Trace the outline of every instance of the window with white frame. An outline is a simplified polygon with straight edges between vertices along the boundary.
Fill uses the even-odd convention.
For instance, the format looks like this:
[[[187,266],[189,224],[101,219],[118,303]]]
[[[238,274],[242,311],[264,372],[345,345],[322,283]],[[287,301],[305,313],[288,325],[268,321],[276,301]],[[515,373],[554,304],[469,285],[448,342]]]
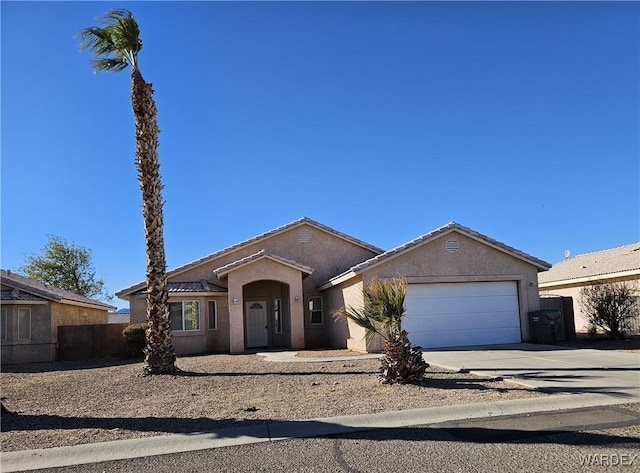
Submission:
[[[283,329],[282,310],[282,299],[274,299],[273,302],[274,329],[276,334],[281,334]]]
[[[215,300],[212,300],[208,301],[208,329],[211,330],[216,330],[217,328],[217,305]]]
[[[188,331],[199,330],[199,305],[198,301],[183,301],[179,302],[170,302],[169,304],[171,315],[171,331]]]
[[[8,340],[8,311],[6,308],[2,308],[0,314],[0,334],[1,340]]]
[[[310,322],[313,325],[323,324],[323,319],[322,298],[320,297],[310,297],[309,300]]]
[[[31,339],[31,308],[18,308],[18,340],[27,340]]]

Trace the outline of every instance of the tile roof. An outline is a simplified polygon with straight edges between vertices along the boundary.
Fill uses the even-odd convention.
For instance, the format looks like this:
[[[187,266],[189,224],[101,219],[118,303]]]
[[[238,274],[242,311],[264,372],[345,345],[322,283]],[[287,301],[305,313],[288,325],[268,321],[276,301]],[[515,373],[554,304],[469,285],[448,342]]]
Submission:
[[[108,324],[130,323],[130,313],[109,312],[108,315]]]
[[[7,270],[0,269],[0,280],[3,286],[7,286],[20,291],[20,293],[27,293],[40,298],[57,302],[72,304],[84,304],[107,310],[117,308],[108,304],[67,291],[47,285],[26,277]]]
[[[584,279],[596,280],[614,276],[622,276],[635,273],[640,275],[640,242],[590,253],[573,256],[552,266],[550,270],[539,275],[540,286],[549,285],[562,281],[568,281]]]
[[[170,294],[183,293],[227,293],[227,288],[211,283],[205,280],[201,280],[199,281],[177,282],[167,282],[167,289]],[[146,294],[146,288],[142,288],[132,294],[134,295],[139,295]]]
[[[216,269],[214,269],[214,272],[218,278],[222,277],[235,269],[236,269],[264,258],[270,259],[299,270],[306,275],[312,274],[313,269],[307,266],[285,258],[277,255],[266,252],[267,251],[263,249],[258,252],[238,260]]]
[[[43,298],[18,289],[13,289],[11,290],[2,290],[0,296],[0,300],[8,301],[13,300],[40,301],[47,301]]]
[[[422,244],[435,239],[452,232],[457,231],[473,239],[480,241],[517,258],[525,261],[537,267],[541,272],[548,269],[552,266],[546,262],[491,238],[455,222],[449,222],[449,223],[432,231],[422,235],[404,244],[378,255],[358,264],[341,274],[336,276],[319,287],[322,289],[329,287],[335,282],[347,279],[365,270],[375,266],[394,257],[404,253]]]
[[[167,276],[172,276],[206,263],[211,260],[224,254],[241,248],[245,246],[279,234],[304,224],[309,225],[377,253],[382,253],[383,250],[372,245],[326,226],[307,217],[303,217],[294,221],[233,245],[210,254],[198,259],[175,268],[167,272]],[[143,281],[116,292],[116,296],[120,297],[129,295],[141,289],[147,284]]]

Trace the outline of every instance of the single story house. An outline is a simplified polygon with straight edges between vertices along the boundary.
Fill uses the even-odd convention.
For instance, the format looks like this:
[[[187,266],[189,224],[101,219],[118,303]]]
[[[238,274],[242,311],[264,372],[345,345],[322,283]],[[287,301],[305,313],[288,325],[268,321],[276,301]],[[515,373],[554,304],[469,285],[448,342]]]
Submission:
[[[68,325],[107,324],[107,312],[115,307],[71,292],[49,286],[7,270],[0,270],[1,297],[0,302],[0,334],[1,360],[2,364],[56,361],[57,355],[58,327]]]
[[[601,283],[625,282],[635,289],[636,294],[640,300],[640,241],[631,244],[595,252],[569,257],[561,262],[553,265],[550,270],[540,275],[539,289],[541,297],[554,295],[558,296],[571,297],[574,302],[575,326],[577,332],[588,332],[589,324],[580,304],[581,297],[580,292],[583,288]],[[640,332],[640,321],[637,316],[632,327],[633,332]]]
[[[362,286],[374,278],[404,277],[408,283],[405,324],[412,342],[426,348],[437,347],[518,342],[530,339],[527,312],[539,309],[538,272],[548,270],[550,264],[453,222],[388,251],[381,249],[305,217],[184,265],[168,271],[168,286],[174,346],[178,354],[225,352],[238,353],[257,348],[288,348],[295,349],[325,347],[346,348],[362,351],[379,351],[379,342],[365,340],[363,329],[331,316],[335,309],[362,304]],[[144,321],[146,316],[145,282],[140,282],[115,294],[130,303],[131,323]]]

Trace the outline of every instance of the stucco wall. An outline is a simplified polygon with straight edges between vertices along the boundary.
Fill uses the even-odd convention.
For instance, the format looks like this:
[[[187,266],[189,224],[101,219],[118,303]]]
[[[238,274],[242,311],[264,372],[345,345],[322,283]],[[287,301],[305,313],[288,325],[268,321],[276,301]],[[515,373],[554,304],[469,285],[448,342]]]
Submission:
[[[588,320],[582,308],[580,292],[582,288],[592,286],[588,284],[560,284],[556,287],[540,288],[540,295],[554,295],[567,297],[571,297],[573,301],[575,327],[576,333],[586,333],[590,330]],[[640,296],[640,281],[636,277],[626,278],[604,279],[600,282],[624,282],[633,287],[638,298]]]
[[[244,300],[244,289],[246,285],[260,281],[268,280],[277,281],[288,286],[290,298],[290,339],[291,347],[295,349],[304,348],[305,344],[305,339],[302,282],[302,274],[296,269],[273,260],[264,258],[253,263],[234,270],[228,274],[228,299],[232,302],[229,307],[230,335],[230,352],[235,353],[242,353],[245,347]]]
[[[183,335],[194,339],[193,344],[205,351],[217,351],[231,343],[231,351],[238,352],[240,348],[240,334],[244,331],[240,321],[244,306],[242,302],[242,285],[252,282],[259,278],[284,282],[290,281],[293,276],[287,272],[292,269],[275,263],[265,268],[256,263],[232,272],[221,280],[216,277],[213,270],[256,253],[262,250],[312,268],[313,272],[301,281],[301,290],[295,293],[291,287],[289,314],[292,327],[291,344],[293,348],[320,346],[328,346],[331,342],[331,328],[333,324],[330,313],[330,307],[324,299],[324,294],[317,291],[316,287],[327,280],[354,265],[375,255],[374,251],[355,244],[305,223],[286,231],[246,245],[219,256],[212,260],[171,277],[170,281],[196,281],[205,280],[229,289],[226,304],[218,303],[218,314],[220,343],[213,343],[211,336],[204,345],[198,340],[199,334]],[[322,325],[311,325],[307,302],[311,296],[323,296],[324,313]],[[144,296],[131,296],[130,301],[131,323],[144,322],[146,318],[146,302]],[[311,240],[307,242],[298,241],[300,231],[311,233]],[[176,349],[184,347],[191,342],[187,340],[175,341]],[[223,329],[231,333],[226,340],[222,337]],[[230,341],[234,333],[237,341],[234,346]],[[240,286],[234,286],[234,280],[242,280]],[[234,298],[238,299],[238,304],[230,303]],[[302,276],[297,272],[296,279]],[[288,273],[284,277],[282,271]]]
[[[530,340],[528,312],[539,309],[540,305],[537,283],[537,267],[458,232],[455,231],[419,246],[414,247],[409,251],[363,272],[361,280],[365,284],[376,278],[390,278],[402,276],[410,283],[420,283],[512,281],[517,282],[521,324],[521,336],[524,341]],[[346,305],[354,305],[361,304],[361,284],[356,278],[326,291],[331,294],[332,300],[336,300],[335,290],[340,291]],[[380,349],[379,339],[367,342],[363,338],[364,330],[350,323],[347,347],[359,351],[376,351]],[[459,249],[455,254],[446,251],[445,242],[453,237],[459,242]],[[337,328],[333,330],[337,337],[343,329]]]
[[[83,325],[108,324],[108,311],[105,309],[98,309],[53,302],[51,305],[51,326],[52,336],[57,339],[57,327],[63,325]]]
[[[2,310],[7,310],[7,340],[1,340],[1,360],[2,364],[54,361],[56,354],[56,339],[52,336],[50,310],[50,303],[38,304],[24,304],[2,303]],[[18,333],[18,308],[30,309],[31,331],[30,340],[19,340]]]
[[[229,327],[227,297],[223,296],[210,297],[202,296],[177,295],[173,294],[169,297],[169,302],[198,301],[199,307],[199,329],[191,331],[172,331],[172,341],[177,355],[183,355],[205,353],[229,352]],[[146,298],[143,294],[130,299],[131,324],[146,322]],[[208,327],[209,310],[208,301],[215,301],[217,308],[217,328],[212,330]]]

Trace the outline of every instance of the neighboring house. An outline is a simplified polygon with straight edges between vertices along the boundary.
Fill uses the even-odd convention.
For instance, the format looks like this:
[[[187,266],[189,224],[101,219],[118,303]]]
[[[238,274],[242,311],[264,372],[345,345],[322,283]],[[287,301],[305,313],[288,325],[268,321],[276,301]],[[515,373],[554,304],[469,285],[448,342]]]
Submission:
[[[0,308],[1,363],[18,363],[56,361],[57,349],[58,327],[65,325],[107,324],[107,312],[116,307],[82,296],[49,286],[6,270],[0,270],[1,295]]]
[[[409,284],[406,302],[407,314],[405,325],[413,342],[425,348],[446,346],[518,342],[530,339],[527,313],[539,308],[537,273],[549,269],[549,264],[456,223],[450,223],[387,252],[307,218],[295,221],[167,272],[174,345],[178,354],[224,352],[239,353],[256,348],[281,348],[346,347],[361,351],[379,350],[379,342],[365,340],[363,330],[343,320],[334,320],[331,312],[343,306],[357,306],[362,302],[362,285],[374,278],[405,277]],[[119,297],[130,302],[131,323],[144,321],[146,316],[145,281],[115,293]]]
[[[129,308],[124,308],[116,311],[112,311],[108,313],[108,323],[113,324],[130,323],[130,312]]]
[[[640,242],[591,253],[574,256],[552,266],[550,270],[540,275],[540,296],[554,295],[572,297],[574,302],[575,326],[577,332],[588,332],[589,324],[587,319],[582,310],[580,293],[581,289],[598,283],[625,282],[635,289],[636,293],[640,298]],[[640,321],[635,320],[632,327],[634,332],[640,331]]]

